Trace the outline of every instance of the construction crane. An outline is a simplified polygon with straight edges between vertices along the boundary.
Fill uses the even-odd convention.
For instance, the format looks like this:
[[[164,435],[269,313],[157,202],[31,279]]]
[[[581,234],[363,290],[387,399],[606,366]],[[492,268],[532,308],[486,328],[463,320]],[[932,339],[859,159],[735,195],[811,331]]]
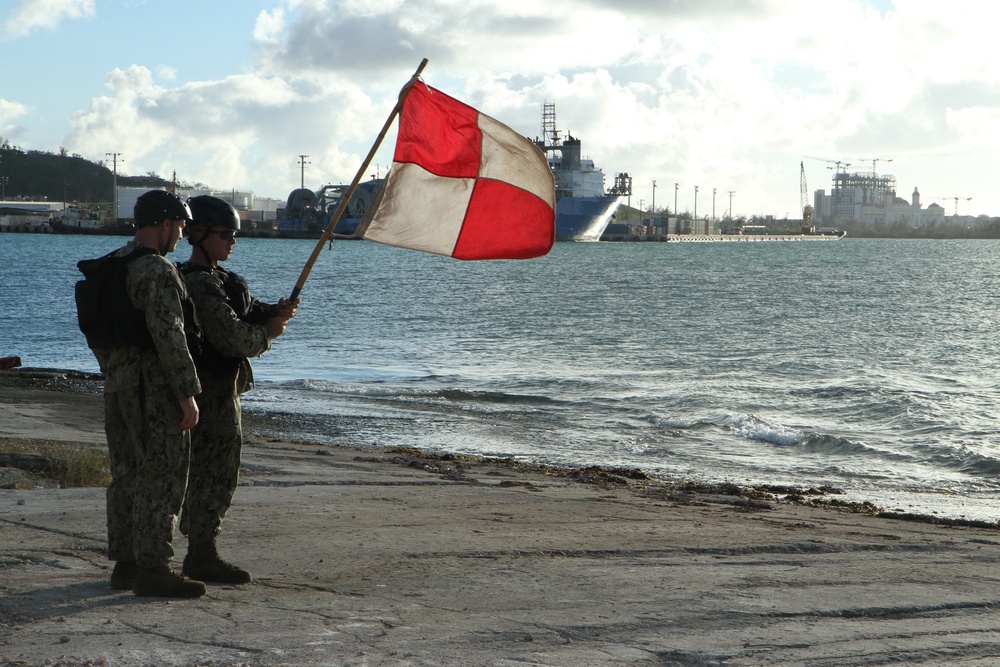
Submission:
[[[814,231],[812,220],[814,210],[812,206],[808,204],[808,191],[806,175],[804,168],[804,162],[800,160],[800,203],[803,219],[803,233],[813,233]]]
[[[826,167],[829,169],[835,169],[835,173],[841,173],[841,166],[843,166],[843,171],[846,172],[847,168],[851,166],[851,164],[841,160],[831,160],[817,157],[803,156],[807,159],[816,160],[826,162],[830,164],[835,165],[835,167]]]
[[[892,162],[894,160],[890,158],[855,158],[858,160],[867,162],[868,161],[872,162],[872,172],[873,176],[876,175],[876,163],[880,161],[888,162]]]
[[[950,199],[954,201],[954,215],[957,216],[958,214],[958,204],[959,200],[968,201],[972,200],[972,197],[945,196],[929,196],[930,199]]]

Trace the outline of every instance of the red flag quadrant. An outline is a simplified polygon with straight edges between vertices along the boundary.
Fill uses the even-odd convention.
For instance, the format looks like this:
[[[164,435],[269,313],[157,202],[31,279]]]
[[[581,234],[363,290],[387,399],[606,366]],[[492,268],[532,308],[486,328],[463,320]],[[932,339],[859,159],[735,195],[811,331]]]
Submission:
[[[463,259],[525,259],[544,255],[551,249],[554,239],[555,198],[553,178],[545,157],[533,143],[506,126],[439,91],[417,81],[406,96],[399,118],[399,130],[393,164],[380,193],[361,226],[360,237],[376,242]]]

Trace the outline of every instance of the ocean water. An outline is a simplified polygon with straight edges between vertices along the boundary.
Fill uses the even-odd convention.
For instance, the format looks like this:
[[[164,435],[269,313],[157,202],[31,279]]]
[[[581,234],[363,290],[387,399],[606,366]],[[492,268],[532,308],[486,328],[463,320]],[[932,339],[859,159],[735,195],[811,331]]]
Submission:
[[[268,414],[288,436],[354,446],[409,445],[441,451],[513,456],[542,463],[638,467],[653,474],[699,480],[838,487],[848,500],[870,500],[887,509],[993,521],[1000,519],[1000,336],[1000,243],[992,241],[846,239],[826,242],[558,244],[547,257],[528,261],[464,262],[357,241],[337,241],[321,255],[302,293],[300,313],[269,352],[254,362],[257,386],[245,399],[245,410]],[[0,234],[0,356],[21,355],[24,365],[97,370],[76,324],[72,295],[77,260],[97,256],[122,244],[123,237]],[[316,241],[241,238],[227,267],[245,275],[256,297],[269,302],[289,294]],[[182,241],[172,259],[186,259],[188,246]]]

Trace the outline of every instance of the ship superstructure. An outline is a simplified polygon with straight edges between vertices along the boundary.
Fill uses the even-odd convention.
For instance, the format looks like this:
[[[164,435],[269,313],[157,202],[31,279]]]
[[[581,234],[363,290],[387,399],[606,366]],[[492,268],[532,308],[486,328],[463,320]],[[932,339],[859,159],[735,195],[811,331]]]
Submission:
[[[627,174],[619,174],[616,178],[614,187],[609,191],[605,191],[605,176],[602,170],[596,167],[592,159],[582,157],[581,140],[568,134],[565,139],[557,128],[554,103],[544,103],[542,117],[542,137],[534,142],[545,153],[555,181],[556,201],[556,241],[599,241],[602,234],[631,188],[631,180]]]
[[[605,175],[591,159],[582,157],[581,140],[570,135],[563,137],[557,128],[554,103],[544,103],[542,125],[543,138],[534,142],[545,155],[554,178],[556,201],[556,241],[598,241],[621,204],[631,192],[631,179],[627,173],[618,174],[611,190],[605,190]],[[278,236],[295,236],[318,237],[326,227],[348,186],[341,185],[325,185],[318,192],[303,187],[292,191],[277,220]],[[384,179],[374,179],[359,185],[334,231],[337,235],[353,233]]]
[[[306,188],[300,188],[292,191],[288,196],[286,205],[277,218],[277,231],[279,236],[317,238],[323,233],[349,186],[341,184],[328,184],[316,191]],[[373,178],[369,181],[360,183],[354,192],[342,216],[332,232],[338,235],[348,235],[352,234],[367,211],[384,179]]]

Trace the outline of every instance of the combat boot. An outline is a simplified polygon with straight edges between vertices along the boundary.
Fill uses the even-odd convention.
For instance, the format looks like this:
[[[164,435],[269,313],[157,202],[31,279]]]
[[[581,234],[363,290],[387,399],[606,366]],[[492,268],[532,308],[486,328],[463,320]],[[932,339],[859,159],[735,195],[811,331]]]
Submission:
[[[116,562],[110,578],[110,588],[117,590],[131,590],[135,582],[138,569],[137,564],[133,561],[127,561],[121,560]]]
[[[218,553],[214,540],[206,543],[191,543],[187,554],[184,560],[182,571],[184,575],[205,582],[228,584],[246,584],[252,581],[251,573],[222,559]]]
[[[138,568],[133,591],[136,596],[187,598],[196,598],[206,594],[206,587],[203,582],[190,579],[175,572],[168,565],[161,565],[150,568]]]

